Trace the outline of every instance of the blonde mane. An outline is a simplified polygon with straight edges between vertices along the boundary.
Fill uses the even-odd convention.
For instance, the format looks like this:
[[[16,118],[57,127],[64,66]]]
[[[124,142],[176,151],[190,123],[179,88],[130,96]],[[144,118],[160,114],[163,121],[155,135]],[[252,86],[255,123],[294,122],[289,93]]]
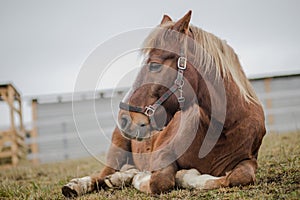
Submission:
[[[252,86],[248,80],[240,64],[238,57],[232,48],[225,41],[220,39],[214,35],[199,28],[191,25],[189,27],[193,35],[195,42],[193,42],[193,52],[197,66],[201,67],[205,73],[209,72],[213,70],[217,79],[222,78],[231,78],[236,84],[239,89],[241,94],[247,102],[254,102],[258,103],[259,101],[256,95]],[[169,22],[160,26],[163,29],[155,30],[148,36],[144,42],[143,49],[143,53],[146,54],[150,52],[151,48],[148,47],[162,47],[166,46],[166,40],[168,33],[169,28],[173,26],[175,22]],[[179,41],[178,37],[173,38]]]

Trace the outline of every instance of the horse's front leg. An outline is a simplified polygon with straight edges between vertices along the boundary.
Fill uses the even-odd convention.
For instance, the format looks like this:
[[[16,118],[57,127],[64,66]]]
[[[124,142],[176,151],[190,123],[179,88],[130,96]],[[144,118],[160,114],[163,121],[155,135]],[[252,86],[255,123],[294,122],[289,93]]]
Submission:
[[[89,193],[95,190],[95,189],[104,185],[104,178],[100,179],[102,178],[99,179],[99,177],[106,177],[107,174],[111,174],[115,172],[116,171],[112,168],[105,166],[100,175],[96,175],[98,174],[83,177],[79,178],[75,178],[69,181],[67,184],[62,187],[62,194],[67,197],[74,197],[83,195],[87,193]]]
[[[180,111],[176,113],[173,118],[165,128],[161,132],[157,133],[157,137],[154,144],[151,160],[152,173],[139,173],[134,177],[133,182],[134,187],[141,191],[148,193],[156,194],[160,193],[165,192],[175,187],[175,179],[176,173],[178,169],[176,162],[177,153],[186,148],[186,146],[182,145],[186,139],[184,137],[191,137],[188,131],[192,128],[193,129],[198,126],[199,113],[197,112],[198,106],[195,104],[184,112]],[[179,129],[181,119],[188,119],[188,123],[183,123],[182,129]]]
[[[68,183],[62,187],[62,192],[64,196],[68,197],[79,196],[99,189],[108,186],[105,181],[106,177],[116,172],[125,164],[132,164],[132,159],[130,141],[126,139],[121,135],[120,131],[117,127],[113,133],[112,140],[112,144],[109,150],[107,158],[107,165],[102,169],[100,173],[80,178],[74,178]],[[112,167],[109,166],[114,166]]]
[[[105,183],[108,187],[113,188],[122,188],[128,186],[130,186],[135,175],[139,173],[140,173],[138,169],[135,168],[135,166],[126,164],[121,169],[121,170],[114,173],[105,177],[104,180]]]
[[[132,183],[135,188],[141,191],[146,193],[157,194],[161,193],[166,192],[174,188],[175,184],[175,176],[177,171],[177,167],[175,163],[173,163],[160,170],[155,171],[151,173],[149,172],[141,172],[136,175],[135,176]]]

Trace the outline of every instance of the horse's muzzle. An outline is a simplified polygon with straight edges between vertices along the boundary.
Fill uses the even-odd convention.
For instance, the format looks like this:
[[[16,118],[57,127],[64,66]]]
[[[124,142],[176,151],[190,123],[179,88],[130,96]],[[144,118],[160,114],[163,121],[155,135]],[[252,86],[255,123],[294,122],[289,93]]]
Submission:
[[[118,122],[118,126],[121,131],[123,136],[129,139],[134,139],[140,141],[148,139],[151,137],[151,128],[150,124],[142,121],[138,122],[139,123],[134,122],[130,116],[130,115],[123,113],[119,118]]]

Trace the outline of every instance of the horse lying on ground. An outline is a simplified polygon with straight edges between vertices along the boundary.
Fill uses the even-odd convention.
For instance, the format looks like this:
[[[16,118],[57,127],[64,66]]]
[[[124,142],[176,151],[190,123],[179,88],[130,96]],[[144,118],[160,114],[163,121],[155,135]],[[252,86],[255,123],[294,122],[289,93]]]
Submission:
[[[254,183],[257,166],[257,155],[265,132],[264,115],[262,107],[252,87],[246,77],[242,69],[237,56],[233,50],[226,42],[207,32],[190,24],[191,10],[186,15],[176,22],[172,21],[170,17],[165,15],[160,24],[146,39],[144,43],[142,53],[145,57],[144,62],[130,93],[120,104],[120,111],[118,117],[118,125],[113,132],[112,143],[107,156],[107,162],[100,174],[73,179],[61,189],[64,196],[73,196],[80,195],[107,187],[120,187],[128,185],[132,185],[140,191],[154,194],[169,191],[175,187],[205,189],[211,189],[250,184]]]

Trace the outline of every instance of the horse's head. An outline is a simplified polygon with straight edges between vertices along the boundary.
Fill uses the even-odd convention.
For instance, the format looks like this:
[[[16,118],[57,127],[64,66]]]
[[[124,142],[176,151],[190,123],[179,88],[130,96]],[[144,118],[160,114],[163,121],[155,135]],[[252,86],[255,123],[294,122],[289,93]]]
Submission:
[[[176,22],[172,22],[171,18],[165,15],[162,20],[160,26],[146,38],[143,50],[144,57],[145,57],[142,68],[133,87],[132,92],[126,101],[120,103],[120,111],[118,120],[119,127],[125,136],[132,139],[142,140],[150,137],[153,130],[162,130],[169,122],[177,111],[186,108],[193,98],[193,93],[190,89],[196,87],[191,80],[196,79],[196,71],[187,60],[188,49],[187,38],[192,38],[192,34],[189,30],[189,24],[191,16],[191,10],[185,16]]]

